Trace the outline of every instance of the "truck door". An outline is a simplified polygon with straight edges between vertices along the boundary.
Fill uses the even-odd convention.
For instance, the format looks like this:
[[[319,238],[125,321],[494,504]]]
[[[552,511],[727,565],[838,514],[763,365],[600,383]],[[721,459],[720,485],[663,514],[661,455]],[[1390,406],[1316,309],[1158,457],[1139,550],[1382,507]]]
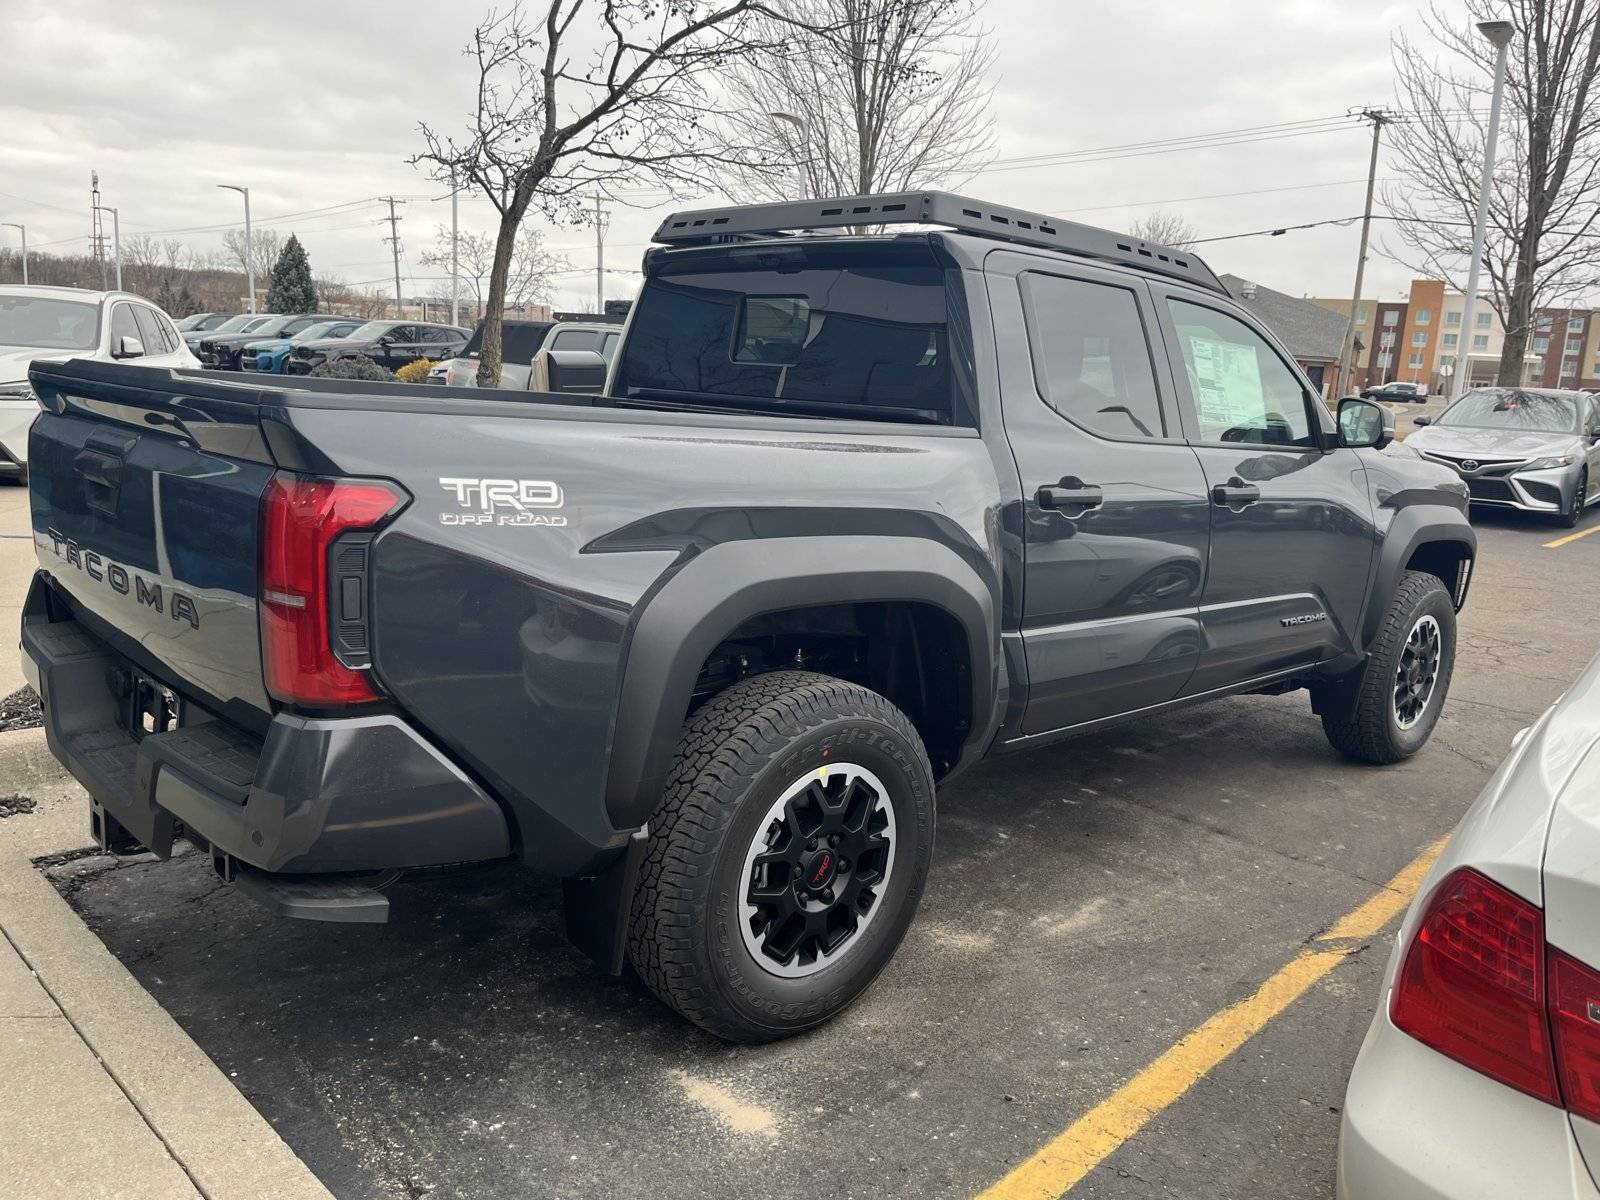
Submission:
[[[1289,358],[1256,323],[1218,299],[1202,293],[1152,284],[1173,366],[1185,427],[1206,474],[1212,525],[1210,569],[1201,604],[1204,650],[1185,692],[1195,694],[1315,663],[1349,649],[1356,641],[1376,541],[1367,480],[1357,451],[1334,447],[1332,417]]]
[[[1030,681],[1022,733],[1039,734],[1163,703],[1177,696],[1197,664],[1200,643],[1198,605],[1205,578],[1210,520],[1203,473],[1192,449],[1184,442],[1165,359],[1151,350],[1161,345],[1147,288],[1133,275],[1001,251],[986,261],[999,355],[1004,421],[1021,480],[1024,550],[1022,643]]]

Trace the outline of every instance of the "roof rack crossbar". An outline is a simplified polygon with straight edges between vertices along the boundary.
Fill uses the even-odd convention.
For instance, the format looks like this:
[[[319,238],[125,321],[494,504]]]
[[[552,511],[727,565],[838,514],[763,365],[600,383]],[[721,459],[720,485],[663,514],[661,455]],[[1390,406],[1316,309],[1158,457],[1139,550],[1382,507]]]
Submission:
[[[1093,227],[944,192],[932,191],[879,194],[749,205],[673,213],[658,228],[652,241],[669,246],[708,244],[784,236],[794,232],[870,225],[913,224],[940,226],[961,232],[1033,247],[1051,249],[1171,277],[1226,295],[1227,290],[1208,265],[1194,253]]]

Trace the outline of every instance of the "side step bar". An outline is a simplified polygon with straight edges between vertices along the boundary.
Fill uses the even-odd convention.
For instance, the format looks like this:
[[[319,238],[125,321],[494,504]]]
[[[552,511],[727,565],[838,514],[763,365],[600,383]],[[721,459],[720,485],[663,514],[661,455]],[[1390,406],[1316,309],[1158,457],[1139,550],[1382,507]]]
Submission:
[[[382,924],[389,920],[389,899],[380,891],[400,876],[399,871],[297,876],[264,872],[226,856],[214,855],[213,864],[219,875],[251,899],[281,917],[328,922]]]

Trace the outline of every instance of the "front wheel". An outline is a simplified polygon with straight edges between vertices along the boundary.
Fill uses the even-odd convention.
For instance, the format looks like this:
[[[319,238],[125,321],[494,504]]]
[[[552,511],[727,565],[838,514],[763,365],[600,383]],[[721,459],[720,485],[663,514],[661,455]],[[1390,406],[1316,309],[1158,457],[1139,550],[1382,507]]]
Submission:
[[[1572,498],[1563,512],[1555,518],[1557,525],[1566,528],[1573,528],[1580,522],[1585,510],[1589,484],[1587,468],[1581,472],[1573,492]]]
[[[651,821],[649,843],[631,913],[629,958],[653,992],[685,1017],[725,1040],[756,1043],[789,1036],[827,1021],[850,1005],[886,966],[910,925],[924,888],[934,838],[934,780],[921,740],[905,715],[885,698],[859,685],[808,672],[784,671],[746,680],[706,702],[684,728],[663,799]]]
[[[1331,744],[1348,757],[1375,764],[1390,764],[1409,758],[1424,746],[1439,719],[1452,675],[1456,640],[1455,610],[1450,595],[1436,575],[1413,571],[1403,574],[1366,660],[1354,682],[1354,704],[1332,705],[1322,713],[1323,728]]]

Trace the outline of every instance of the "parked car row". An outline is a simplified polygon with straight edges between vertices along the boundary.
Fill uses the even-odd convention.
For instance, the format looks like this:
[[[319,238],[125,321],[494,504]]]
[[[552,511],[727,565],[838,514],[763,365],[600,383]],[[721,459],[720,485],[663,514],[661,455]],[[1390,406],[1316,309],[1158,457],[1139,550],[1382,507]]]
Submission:
[[[392,372],[423,358],[435,361],[453,358],[466,346],[470,336],[467,330],[451,325],[378,319],[361,325],[345,334],[298,340],[286,359],[286,372],[292,374],[308,374],[321,364],[363,355]]]

